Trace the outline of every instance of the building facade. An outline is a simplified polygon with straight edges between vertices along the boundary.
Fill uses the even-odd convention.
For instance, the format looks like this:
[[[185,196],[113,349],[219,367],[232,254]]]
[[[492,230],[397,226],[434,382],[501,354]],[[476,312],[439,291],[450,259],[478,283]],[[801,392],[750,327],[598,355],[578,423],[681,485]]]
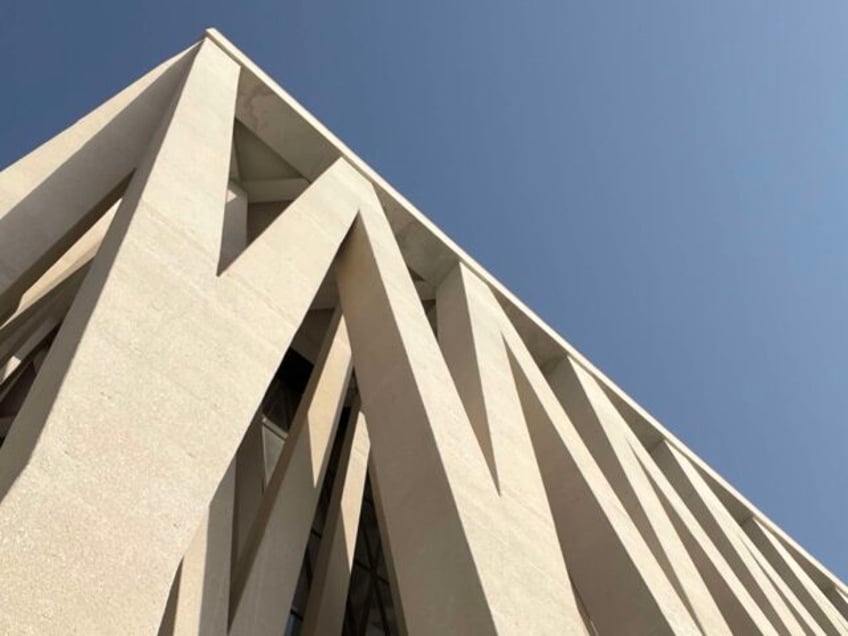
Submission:
[[[242,636],[292,634],[848,634],[848,589],[453,243],[220,34],[210,29],[198,43],[161,64],[76,123],[0,173],[0,634],[201,634]]]

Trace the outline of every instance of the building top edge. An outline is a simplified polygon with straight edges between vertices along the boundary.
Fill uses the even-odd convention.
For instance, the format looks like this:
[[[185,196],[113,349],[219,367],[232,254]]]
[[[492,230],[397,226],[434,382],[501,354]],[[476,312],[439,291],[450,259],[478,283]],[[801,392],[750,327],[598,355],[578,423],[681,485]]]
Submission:
[[[535,348],[533,352],[539,363],[568,356],[581,365],[603,385],[621,399],[656,434],[657,438],[666,440],[687,457],[698,469],[725,503],[731,503],[737,510],[734,516],[741,522],[747,516],[755,517],[777,536],[785,546],[805,563],[805,569],[823,589],[829,584],[848,596],[848,587],[804,548],[772,521],[735,488],[690,449],[625,391],[540,317],[462,248],[324,125],[279,84],[255,63],[215,27],[209,27],[203,30],[200,40],[209,39],[241,67],[249,71],[273,93],[306,122],[330,145],[374,186],[383,201],[387,199],[396,211],[408,216],[410,221],[417,223],[451,253],[456,262],[461,262],[489,285],[511,317],[525,322],[525,328],[534,330]]]

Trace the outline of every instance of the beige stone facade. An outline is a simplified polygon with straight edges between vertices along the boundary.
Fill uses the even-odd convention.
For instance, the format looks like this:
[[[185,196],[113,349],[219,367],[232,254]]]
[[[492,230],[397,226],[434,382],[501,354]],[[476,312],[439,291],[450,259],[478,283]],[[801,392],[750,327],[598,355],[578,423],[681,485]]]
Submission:
[[[463,252],[219,33],[209,30],[199,42],[163,63],[0,175],[0,634],[318,635],[349,634],[848,634],[848,589]]]

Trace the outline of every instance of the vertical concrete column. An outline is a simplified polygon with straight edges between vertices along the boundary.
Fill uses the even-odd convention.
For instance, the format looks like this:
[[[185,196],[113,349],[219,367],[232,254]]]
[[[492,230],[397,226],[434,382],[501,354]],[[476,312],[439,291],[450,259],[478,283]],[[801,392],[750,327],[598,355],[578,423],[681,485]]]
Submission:
[[[289,613],[332,445],[352,368],[349,341],[344,321],[338,312],[330,328],[303,398],[296,413],[287,442],[267,488],[243,558],[235,578],[230,632],[231,636],[276,636],[284,626]]]
[[[370,446],[364,414],[356,407],[352,411],[338,465],[319,551],[316,561],[301,633],[305,636],[318,636],[341,633],[343,624],[361,512],[370,451]]]
[[[712,540],[774,626],[783,634],[794,634],[807,633],[812,626],[803,624],[787,604],[792,600],[781,595],[748,546],[741,529],[691,463],[668,442],[663,439],[650,453],[652,457]]]
[[[545,377],[592,455],[596,460],[657,560],[703,631],[709,634],[726,633],[730,630],[694,563],[628,443],[626,437],[627,425],[593,378],[571,359],[566,358],[548,367]]]

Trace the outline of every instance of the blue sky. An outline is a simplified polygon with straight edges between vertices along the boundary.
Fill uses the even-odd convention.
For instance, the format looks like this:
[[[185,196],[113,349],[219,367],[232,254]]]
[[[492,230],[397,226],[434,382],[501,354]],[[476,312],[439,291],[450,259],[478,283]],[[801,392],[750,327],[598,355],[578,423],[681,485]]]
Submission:
[[[98,104],[154,64],[197,38],[206,25],[219,28],[460,244],[782,527],[844,580],[848,577],[846,486],[848,336],[848,37],[848,5],[840,2],[590,2],[586,1],[346,2],[49,2],[6,0],[0,4],[0,57],[4,62],[0,123],[0,165],[6,165]]]

